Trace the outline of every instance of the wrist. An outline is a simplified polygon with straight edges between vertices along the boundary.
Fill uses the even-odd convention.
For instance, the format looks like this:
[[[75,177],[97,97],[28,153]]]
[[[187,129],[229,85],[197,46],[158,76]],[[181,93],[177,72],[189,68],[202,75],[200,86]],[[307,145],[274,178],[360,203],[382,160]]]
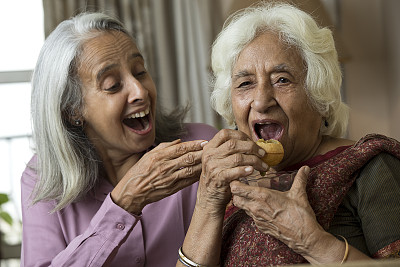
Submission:
[[[207,216],[211,218],[216,218],[218,219],[222,217],[223,218],[225,214],[226,209],[226,205],[222,204],[217,204],[213,202],[209,201],[202,201],[198,199],[197,200],[195,207],[195,212],[202,214],[202,216]]]
[[[202,194],[198,192],[197,196],[195,209],[198,209],[201,213],[210,215],[210,216],[219,218],[220,216],[224,217],[226,209],[228,204],[231,199],[231,197],[227,198],[227,200],[221,197],[209,196]]]
[[[132,214],[140,216],[139,215],[141,214],[143,207],[140,207],[142,206],[134,203],[136,202],[132,199],[132,195],[126,195],[118,193],[115,189],[111,192],[110,196],[112,200],[115,204],[119,206],[128,212]]]
[[[346,243],[331,234],[327,232],[325,232],[319,236],[318,241],[313,243],[313,244],[304,256],[310,263],[315,264],[322,264],[339,263],[347,261],[347,256],[349,248],[348,243],[346,246]]]
[[[182,248],[181,246],[178,251],[179,258],[178,258],[181,263],[187,267],[217,267],[221,266],[219,264],[213,265],[208,265],[210,264],[205,265],[201,264],[198,263],[193,261],[187,257],[185,257],[187,256],[183,253]]]

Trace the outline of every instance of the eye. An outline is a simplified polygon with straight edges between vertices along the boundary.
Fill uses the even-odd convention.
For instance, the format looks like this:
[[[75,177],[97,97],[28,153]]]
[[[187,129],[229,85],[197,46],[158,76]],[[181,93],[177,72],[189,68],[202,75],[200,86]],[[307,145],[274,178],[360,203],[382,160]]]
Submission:
[[[132,61],[131,64],[131,72],[134,77],[139,79],[146,76],[147,72],[148,73],[144,63],[142,59],[140,58],[139,57],[139,62],[137,61]]]
[[[148,71],[144,70],[139,72],[133,75],[136,77],[140,77],[139,78],[144,76],[148,73],[146,72]]]
[[[290,80],[284,77],[280,77],[280,79],[279,77],[277,83],[281,83],[281,84],[285,83],[289,83],[290,81]]]
[[[250,81],[247,81],[240,83],[238,87],[239,88],[241,88],[251,85],[251,82]]]
[[[115,92],[119,90],[121,86],[121,84],[122,83],[118,82],[114,84],[110,87],[106,89],[105,90],[105,91],[110,92]]]

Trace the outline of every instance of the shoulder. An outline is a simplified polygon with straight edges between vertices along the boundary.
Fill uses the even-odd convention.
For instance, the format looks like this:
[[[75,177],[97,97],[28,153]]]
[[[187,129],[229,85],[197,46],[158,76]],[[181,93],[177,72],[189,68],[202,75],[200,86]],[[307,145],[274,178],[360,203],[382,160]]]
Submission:
[[[351,146],[355,144],[355,141],[347,139],[339,138],[328,136],[323,136],[319,150],[319,154],[324,154],[334,150],[340,147],[342,147]]]
[[[204,123],[185,123],[185,128],[187,132],[185,136],[182,138],[186,141],[193,140],[211,140],[218,131],[217,129],[212,126],[209,125]]]
[[[33,187],[37,181],[38,177],[37,176],[37,155],[33,155],[32,157],[26,166],[21,176],[21,184],[22,186],[27,185],[29,185]]]
[[[373,177],[375,176],[384,177],[389,176],[395,178],[400,182],[400,160],[394,156],[386,152],[382,152],[375,156],[369,161],[365,164],[363,168],[361,169],[360,176],[369,176]],[[381,178],[378,180],[382,180]]]
[[[356,180],[356,184],[361,198],[367,199],[373,201],[377,201],[382,197],[386,198],[390,196],[391,199],[397,199],[396,202],[400,200],[400,160],[391,154],[383,152],[373,157],[361,168]]]

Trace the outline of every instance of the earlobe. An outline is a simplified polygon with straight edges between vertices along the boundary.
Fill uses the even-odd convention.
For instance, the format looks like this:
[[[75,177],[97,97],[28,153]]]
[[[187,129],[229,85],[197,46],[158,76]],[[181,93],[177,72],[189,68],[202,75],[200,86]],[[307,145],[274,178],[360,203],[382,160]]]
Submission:
[[[82,126],[83,125],[83,121],[82,121],[78,119],[76,120],[74,120],[74,125],[77,126]]]
[[[83,120],[82,116],[75,115],[71,115],[69,120],[71,124],[72,125],[78,127],[82,127],[83,125],[84,120]]]

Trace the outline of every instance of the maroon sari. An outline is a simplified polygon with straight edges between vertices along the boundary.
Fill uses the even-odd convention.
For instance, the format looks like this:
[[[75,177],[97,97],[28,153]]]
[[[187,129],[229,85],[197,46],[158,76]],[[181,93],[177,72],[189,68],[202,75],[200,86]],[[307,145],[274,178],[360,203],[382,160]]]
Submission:
[[[306,189],[309,201],[318,221],[325,230],[327,230],[339,206],[347,192],[355,180],[361,168],[371,159],[383,151],[400,159],[400,143],[393,139],[381,135],[369,134],[352,146],[338,148],[324,155],[315,157],[307,161],[288,168],[287,170],[297,169],[304,165],[310,166],[312,170],[309,176]],[[269,266],[295,264],[308,262],[302,256],[296,253],[279,240],[258,230],[253,220],[245,212],[234,207],[227,208],[224,222],[221,259],[225,266]],[[400,250],[400,240],[383,249],[388,253]]]

